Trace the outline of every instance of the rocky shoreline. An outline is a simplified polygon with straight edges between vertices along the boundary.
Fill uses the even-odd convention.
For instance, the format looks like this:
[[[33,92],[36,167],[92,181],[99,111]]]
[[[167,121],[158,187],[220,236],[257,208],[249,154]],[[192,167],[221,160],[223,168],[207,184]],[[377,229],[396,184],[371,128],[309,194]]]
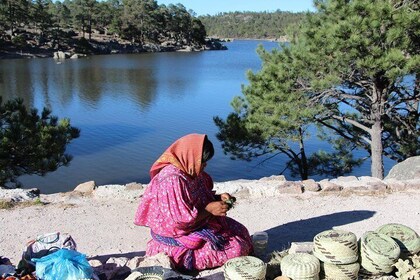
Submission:
[[[402,180],[394,178],[389,178],[382,180],[367,176],[358,177],[354,176],[344,176],[329,180],[325,179],[320,181],[316,181],[311,179],[302,181],[287,181],[285,177],[281,175],[277,176],[265,177],[258,180],[238,180],[223,182],[214,182],[214,190],[218,193],[227,192],[240,197],[251,197],[255,198],[272,197],[280,196],[286,194],[293,194],[297,195],[307,193],[331,194],[342,195],[358,194],[363,195],[379,195],[396,192],[405,191],[420,191],[420,178]],[[107,199],[124,199],[135,200],[141,197],[148,184],[132,183],[124,185],[105,185],[97,186],[93,180],[79,185],[73,191],[53,194],[41,194],[39,190],[35,188],[29,189],[8,189],[0,188],[0,200],[4,201],[17,202],[32,201],[38,199],[50,203],[68,202],[69,198],[76,197],[79,195],[90,195],[94,198]]]
[[[49,44],[39,45],[34,42],[22,49],[17,48],[12,45],[5,45],[0,48],[0,59],[36,58],[53,58],[57,59],[78,58],[90,55],[125,54],[156,52],[193,52],[211,50],[227,50],[227,47],[223,44],[224,40],[213,38],[206,38],[204,45],[190,45],[172,41],[167,41],[160,43],[135,44],[130,42],[119,40],[106,40],[99,38],[93,39],[90,41],[84,40],[79,38],[71,45],[61,47],[53,46]]]

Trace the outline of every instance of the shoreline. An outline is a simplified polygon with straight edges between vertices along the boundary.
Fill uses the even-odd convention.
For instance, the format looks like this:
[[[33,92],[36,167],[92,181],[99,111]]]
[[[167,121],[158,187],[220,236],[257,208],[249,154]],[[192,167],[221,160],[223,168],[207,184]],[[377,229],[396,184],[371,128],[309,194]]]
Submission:
[[[19,49],[12,45],[5,45],[0,50],[0,60],[5,59],[38,58],[52,58],[59,59],[76,58],[93,55],[129,54],[157,52],[192,52],[212,50],[227,50],[226,46],[221,43],[226,41],[214,38],[207,38],[203,44],[196,45],[192,44],[181,44],[176,42],[168,41],[160,43],[135,44],[125,41],[119,41],[112,39],[104,39],[100,37],[89,40],[88,42],[85,38],[77,38],[74,40],[81,40],[85,43],[82,47],[76,43],[72,45],[65,45],[61,47],[52,47],[45,44],[40,46],[32,44],[22,49]]]
[[[101,55],[124,54],[139,53],[162,52],[191,52],[211,50],[227,50],[227,47],[222,43],[236,41],[248,41],[252,40],[259,41],[266,41],[282,43],[287,42],[286,38],[225,38],[209,37],[203,46],[184,45],[178,46],[165,43],[160,44],[147,44],[143,46],[137,46],[122,42],[106,41],[93,40],[90,44],[97,48],[97,52],[87,53],[79,53],[73,50],[59,49],[55,49],[40,47],[34,47],[24,50],[19,50],[13,47],[11,47],[0,49],[0,60],[12,59],[49,58],[53,58],[57,52],[68,53],[66,58],[70,58],[74,53],[79,57],[94,55]]]

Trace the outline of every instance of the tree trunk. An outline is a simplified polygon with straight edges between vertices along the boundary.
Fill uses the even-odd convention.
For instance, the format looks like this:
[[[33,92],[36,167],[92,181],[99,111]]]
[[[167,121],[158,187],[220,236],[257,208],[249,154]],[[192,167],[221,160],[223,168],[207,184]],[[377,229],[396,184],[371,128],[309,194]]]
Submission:
[[[371,134],[371,171],[372,177],[377,177],[375,178],[383,179],[384,172],[383,163],[382,152],[383,154],[382,138],[381,140],[382,132],[382,126],[380,121],[376,121],[372,127]]]
[[[383,179],[384,174],[383,159],[383,145],[382,141],[383,125],[383,121],[382,117],[384,114],[384,107],[386,103],[386,95],[384,92],[389,84],[388,79],[384,75],[383,71],[377,73],[375,77],[375,82],[373,87],[372,98],[371,115],[371,119],[373,122],[370,133],[371,137],[371,176],[376,178]]]
[[[300,155],[301,163],[299,166],[301,176],[302,180],[307,180],[308,178],[308,164],[304,146],[303,137],[303,132],[301,128],[299,128],[300,141],[299,146],[300,144]]]

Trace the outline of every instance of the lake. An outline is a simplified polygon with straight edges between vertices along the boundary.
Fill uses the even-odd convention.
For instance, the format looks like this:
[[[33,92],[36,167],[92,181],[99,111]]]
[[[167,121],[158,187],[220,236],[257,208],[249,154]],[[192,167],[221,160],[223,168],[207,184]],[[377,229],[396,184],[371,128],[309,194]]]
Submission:
[[[240,179],[256,179],[277,174],[286,167],[287,159],[284,155],[262,163],[259,159],[249,162],[231,160],[229,155],[224,155],[220,143],[215,136],[218,130],[213,121],[214,116],[226,117],[232,110],[230,103],[233,97],[241,94],[241,84],[247,84],[246,70],[257,71],[262,66],[256,51],[258,44],[263,44],[266,49],[278,48],[278,42],[239,40],[226,43],[228,51],[181,52],[103,55],[74,60],[66,60],[60,63],[52,59],[0,60],[0,93],[4,100],[19,97],[25,99],[25,104],[41,111],[43,107],[51,108],[54,116],[70,118],[72,125],[81,129],[81,135],[68,146],[67,152],[74,156],[71,164],[45,176],[22,176],[20,180],[26,188],[37,187],[44,193],[73,190],[80,183],[93,180],[99,185],[112,184],[126,184],[131,182],[148,183],[150,179],[148,173],[152,164],[173,141],[187,133],[203,133],[208,135],[216,150],[214,158],[209,162],[206,170],[216,182]],[[352,175],[361,176],[370,176],[370,161],[355,170]],[[313,138],[307,147],[309,152],[328,146]],[[392,165],[392,161],[385,161],[385,175]],[[292,180],[286,171],[285,178]]]

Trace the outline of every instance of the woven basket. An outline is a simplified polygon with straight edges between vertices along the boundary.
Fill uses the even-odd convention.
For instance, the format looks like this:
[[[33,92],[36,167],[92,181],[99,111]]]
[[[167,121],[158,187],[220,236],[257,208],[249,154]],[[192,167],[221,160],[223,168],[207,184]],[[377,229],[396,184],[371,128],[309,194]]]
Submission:
[[[339,230],[328,230],[322,232],[318,234],[314,237],[314,245],[313,254],[319,259],[323,262],[327,263],[336,264],[348,264],[355,263],[358,259],[358,251],[357,238],[355,234],[347,231]]]
[[[266,275],[266,267],[265,263],[261,260],[255,257],[249,256],[242,256],[244,257],[239,257],[231,259],[224,264],[224,276],[226,280],[264,280]]]
[[[414,230],[407,226],[400,224],[391,223],[393,224],[386,224],[378,228],[376,232],[392,237],[396,241],[400,247],[402,257],[407,257],[415,254],[420,251],[420,238],[418,234]]]
[[[293,279],[293,280],[308,279],[314,280],[319,279],[320,263],[318,259],[314,256],[310,254],[306,253],[296,253],[290,254],[285,256],[281,261],[281,267],[282,275],[286,276]]]
[[[358,273],[360,268],[360,264],[356,262],[357,263],[343,265],[339,264],[322,263],[321,266],[322,273],[325,277],[325,280],[357,280],[358,278]]]
[[[373,274],[390,273],[393,269],[392,265],[396,263],[399,257],[400,253],[400,249],[398,244],[390,237],[386,235],[371,231],[369,231],[364,234],[360,240],[360,250],[361,266],[367,271]]]

